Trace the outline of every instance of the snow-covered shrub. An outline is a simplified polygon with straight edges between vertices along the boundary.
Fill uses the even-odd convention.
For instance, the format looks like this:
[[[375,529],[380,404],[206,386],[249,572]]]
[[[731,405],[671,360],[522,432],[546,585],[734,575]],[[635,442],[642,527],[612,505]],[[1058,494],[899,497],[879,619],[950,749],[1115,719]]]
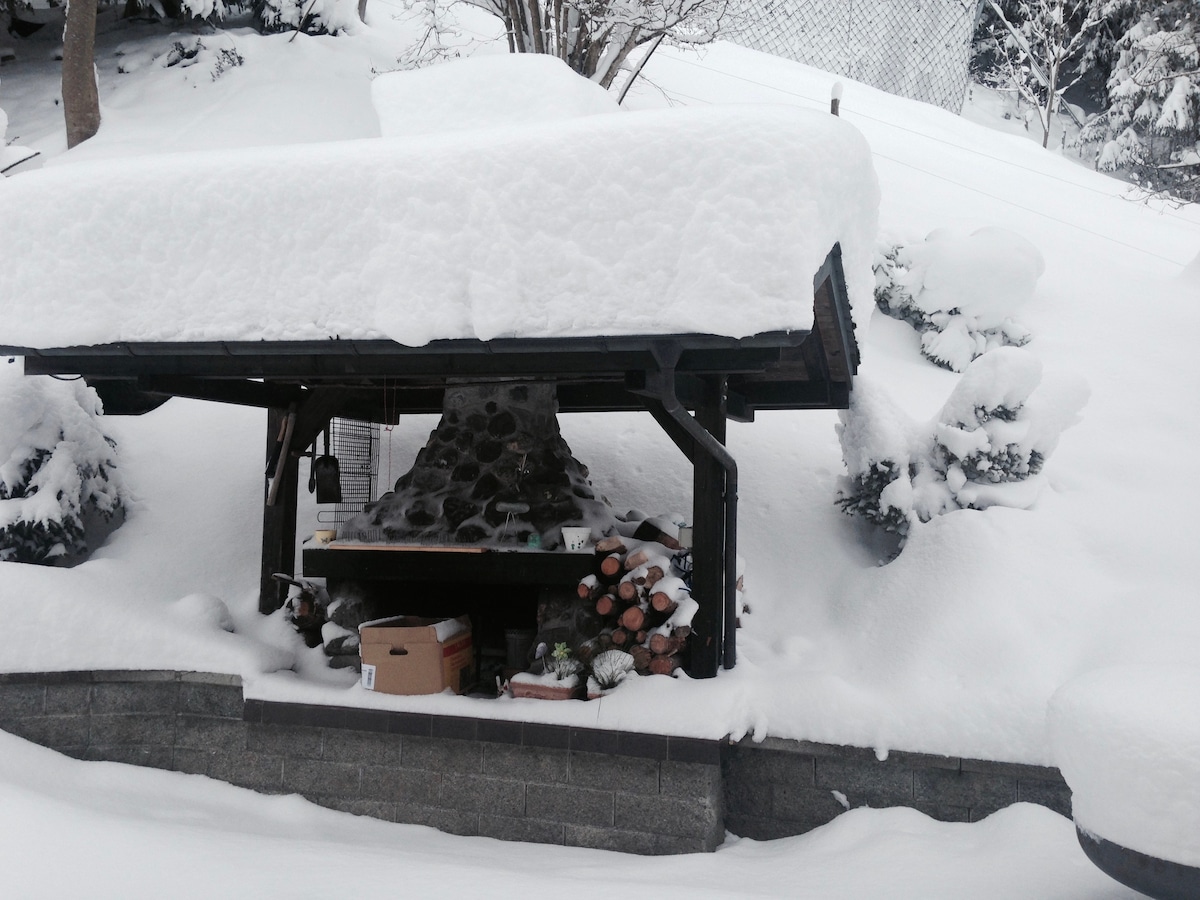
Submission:
[[[336,34],[353,27],[359,20],[357,0],[255,0],[253,8],[261,30],[265,33],[300,31],[310,35],[323,34]]]
[[[910,454],[912,439],[912,423],[881,389],[860,378],[852,394],[850,409],[842,414],[838,431],[848,475],[843,481],[838,503],[846,513],[863,517],[887,531],[907,535],[912,507],[912,476],[914,472]]]
[[[838,504],[849,514],[858,515],[904,538],[912,524],[955,510],[1002,506],[1025,509],[1033,505],[1042,488],[1041,471],[1064,429],[1072,424],[1086,399],[1086,389],[1075,383],[1042,384],[1042,363],[1027,350],[1000,348],[972,363],[933,422],[914,423],[876,386],[858,380],[848,410],[842,412],[838,433],[848,474],[842,484]]]
[[[1045,264],[1040,252],[1024,238],[1002,227],[986,227],[968,235],[943,229],[931,232],[923,242],[885,246],[875,257],[876,304],[883,313],[908,323],[921,333],[921,353],[936,365],[959,372],[986,352],[1001,346],[1022,346],[1030,340],[1030,332],[1012,317],[1016,309],[1031,297]]]
[[[77,558],[88,552],[86,530],[91,518],[110,523],[124,513],[124,489],[117,470],[116,444],[100,427],[101,402],[95,392],[82,381],[61,381],[49,378],[23,378],[13,365],[4,365],[0,373],[0,560],[52,564],[60,558]]]
[[[181,40],[175,41],[169,50],[155,58],[155,62],[165,68],[189,68],[200,65],[201,70],[209,72],[212,80],[216,80],[228,70],[243,65],[244,59],[238,51],[232,37],[227,34],[217,34],[202,38],[198,37],[187,41]]]

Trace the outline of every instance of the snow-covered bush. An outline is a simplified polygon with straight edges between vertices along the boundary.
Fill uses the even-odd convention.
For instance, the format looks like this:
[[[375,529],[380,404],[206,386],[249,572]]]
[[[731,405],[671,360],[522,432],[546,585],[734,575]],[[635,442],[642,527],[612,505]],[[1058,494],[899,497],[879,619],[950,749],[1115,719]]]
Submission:
[[[182,68],[200,67],[201,70],[209,72],[212,80],[216,80],[227,71],[244,64],[244,59],[238,50],[231,35],[224,33],[199,38],[175,41],[169,50],[155,58],[156,63],[165,68],[177,67]]]
[[[14,365],[4,365],[0,372],[0,560],[52,564],[59,559],[77,559],[89,551],[86,532],[91,521],[110,524],[124,514],[124,489],[117,470],[115,442],[103,433],[98,419],[102,410],[98,395],[82,381],[61,381],[49,378],[22,378]]]
[[[882,389],[860,377],[851,396],[851,408],[842,413],[838,433],[848,474],[842,486],[838,503],[846,513],[863,517],[887,531],[903,536],[908,533],[912,502],[912,477],[916,471],[910,456],[914,424],[891,400]]]
[[[266,33],[302,31],[308,34],[336,34],[353,27],[359,20],[357,0],[254,0],[254,13],[261,30]]]
[[[972,362],[934,421],[916,424],[878,387],[860,379],[837,429],[848,474],[841,487],[838,503],[848,514],[859,515],[903,538],[914,522],[924,522],[949,511],[1002,506],[1025,509],[1033,505],[1042,487],[1040,472],[1063,430],[1073,424],[1086,398],[1086,388],[1074,383],[1042,385],[1042,365],[1030,352],[1015,348],[1001,348]]]
[[[921,333],[921,353],[938,366],[959,372],[985,352],[1005,345],[1022,346],[1030,340],[1030,332],[1012,317],[1018,307],[1031,298],[1038,279],[1044,271],[1044,261],[1038,250],[1021,236],[1001,227],[986,227],[968,235],[942,229],[930,233],[922,243],[890,244],[876,254],[876,305],[886,314],[907,322]]]

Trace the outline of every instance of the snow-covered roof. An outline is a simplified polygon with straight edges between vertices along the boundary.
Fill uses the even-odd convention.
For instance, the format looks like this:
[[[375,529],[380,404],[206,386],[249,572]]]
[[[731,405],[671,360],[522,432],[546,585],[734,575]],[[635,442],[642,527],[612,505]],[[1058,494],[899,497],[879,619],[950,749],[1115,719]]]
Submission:
[[[601,97],[570,94],[572,81],[544,117],[476,117],[474,127],[397,137],[301,146],[169,155],[50,168],[1,181],[0,308],[22,310],[0,325],[0,345],[40,348],[132,341],[390,339],[415,347],[436,339],[704,333],[740,337],[767,331],[805,329],[812,323],[812,278],[834,243],[840,240],[847,270],[868,274],[879,194],[867,144],[856,129],[833,116],[768,105],[591,114]],[[395,75],[376,95],[384,123],[430,108]],[[448,104],[466,105],[472,81],[448,63],[444,79],[425,71],[411,76]],[[493,90],[504,81],[505,65],[493,60],[480,69]],[[512,90],[529,92],[529,70],[520,62],[511,74]]]

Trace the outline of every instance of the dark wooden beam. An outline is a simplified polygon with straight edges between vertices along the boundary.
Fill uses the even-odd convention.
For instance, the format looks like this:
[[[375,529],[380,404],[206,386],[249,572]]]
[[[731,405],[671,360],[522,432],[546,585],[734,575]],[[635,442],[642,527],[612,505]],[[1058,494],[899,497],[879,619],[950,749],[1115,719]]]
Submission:
[[[836,382],[849,383],[856,372],[859,363],[858,350],[848,297],[845,292],[844,274],[842,269],[840,245],[835,244],[822,267],[814,278],[814,332],[819,331],[821,343],[830,379]]]
[[[692,595],[699,605],[693,624],[693,636],[689,643],[688,675],[695,678],[713,678],[722,664],[724,639],[723,620],[725,566],[735,564],[726,557],[733,551],[727,546],[725,530],[726,495],[726,474],[720,463],[697,442],[694,463],[693,492],[693,552]],[[695,416],[697,422],[723,445],[726,440],[726,417],[723,405],[723,383],[713,378],[704,402],[697,406]]]
[[[158,408],[170,398],[160,394],[152,394],[140,391],[136,379],[93,379],[88,382],[91,387],[95,389],[103,404],[104,413],[108,415],[137,416]]]
[[[423,347],[408,347],[389,341],[289,341],[117,344],[24,351],[27,374],[81,374],[101,377],[176,376],[283,379],[309,382],[360,378],[583,377],[609,376],[654,367],[652,345],[665,339],[679,344],[682,352],[675,368],[686,373],[758,372],[778,358],[780,348],[798,345],[805,332],[775,332],[740,339],[709,335],[638,336],[618,338],[570,338],[437,341]]]
[[[645,402],[648,410],[667,435],[688,460],[694,464],[696,459],[696,451],[694,439],[664,408],[661,402],[655,399],[647,398]]]
[[[703,376],[677,372],[674,379],[676,397],[685,408],[693,410],[706,403],[711,389],[709,381]],[[626,391],[643,397],[658,397],[659,386],[654,372],[637,371],[627,373],[625,379]],[[724,407],[728,419],[741,422],[752,422],[754,418],[754,410],[745,397],[735,391],[726,390]]]
[[[300,401],[303,393],[300,387],[257,381],[176,376],[149,376],[137,378],[137,388],[146,393],[189,398],[263,408],[285,408],[291,403]]]
[[[297,524],[298,457],[288,452],[285,462],[275,505],[267,505],[266,500],[269,477],[264,487],[264,505],[259,610],[264,614],[271,614],[282,606],[287,597],[287,586],[271,578],[274,573],[281,572],[291,575],[295,573],[295,543]],[[287,410],[270,409],[267,418],[267,453],[268,459],[275,446],[281,425],[287,416]]]

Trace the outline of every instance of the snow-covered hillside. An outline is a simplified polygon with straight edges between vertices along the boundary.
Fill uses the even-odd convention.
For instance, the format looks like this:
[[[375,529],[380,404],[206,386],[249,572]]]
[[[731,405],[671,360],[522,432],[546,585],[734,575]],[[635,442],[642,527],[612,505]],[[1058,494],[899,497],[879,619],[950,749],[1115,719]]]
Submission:
[[[1020,234],[1040,250],[1046,269],[1020,314],[1046,377],[1086,381],[1091,398],[1045,467],[1046,488],[1031,509],[960,510],[913,527],[903,553],[891,563],[871,533],[834,506],[842,462],[833,413],[776,413],[730,428],[730,448],[740,464],[742,546],[750,608],[739,636],[739,665],[711,682],[638,678],[600,704],[387,697],[363,692],[350,677],[331,672],[276,619],[260,619],[255,609],[264,416],[258,412],[177,400],[142,418],[110,421],[132,498],[128,521],[87,564],[68,571],[3,563],[0,614],[7,627],[0,665],[5,671],[150,667],[236,672],[250,696],[554,721],[712,737],[753,734],[1034,763],[1052,763],[1044,730],[1046,701],[1062,683],[1094,667],[1153,660],[1194,664],[1200,624],[1194,581],[1194,511],[1200,494],[1187,466],[1200,437],[1195,401],[1200,371],[1192,346],[1200,321],[1200,210],[1150,207],[1126,198],[1123,186],[1014,136],[852,83],[845,85],[841,116],[867,139],[881,188],[881,242],[916,242],[940,227],[966,232],[997,224]],[[49,42],[20,45],[47,57],[4,67],[0,88],[10,138],[39,150],[59,181],[85,183],[93,160],[127,158],[131,167],[187,166],[196,158],[166,153],[377,137],[381,128],[371,108],[371,69],[386,69],[406,37],[402,23],[383,23],[340,38],[262,37],[240,29],[203,41],[236,48],[243,64],[217,72],[217,54],[199,55],[195,66],[165,66],[174,39],[149,27],[100,43],[102,130],[93,140],[63,153]],[[833,77],[729,45],[715,45],[699,56],[660,49],[625,102],[630,109],[758,103],[827,110]],[[674,510],[686,505],[690,479],[674,448],[648,416],[563,417],[562,432],[617,509]],[[886,392],[917,421],[933,418],[961,377],[923,360],[915,330],[876,313],[860,323],[863,382]],[[382,484],[404,473],[432,424],[425,419],[397,427],[383,453]],[[19,320],[21,297],[0,297],[0,344]],[[131,235],[130,250],[154,259],[154,235]],[[231,634],[216,625],[218,602],[228,605],[237,629]],[[316,527],[315,509],[307,508],[302,529]]]

